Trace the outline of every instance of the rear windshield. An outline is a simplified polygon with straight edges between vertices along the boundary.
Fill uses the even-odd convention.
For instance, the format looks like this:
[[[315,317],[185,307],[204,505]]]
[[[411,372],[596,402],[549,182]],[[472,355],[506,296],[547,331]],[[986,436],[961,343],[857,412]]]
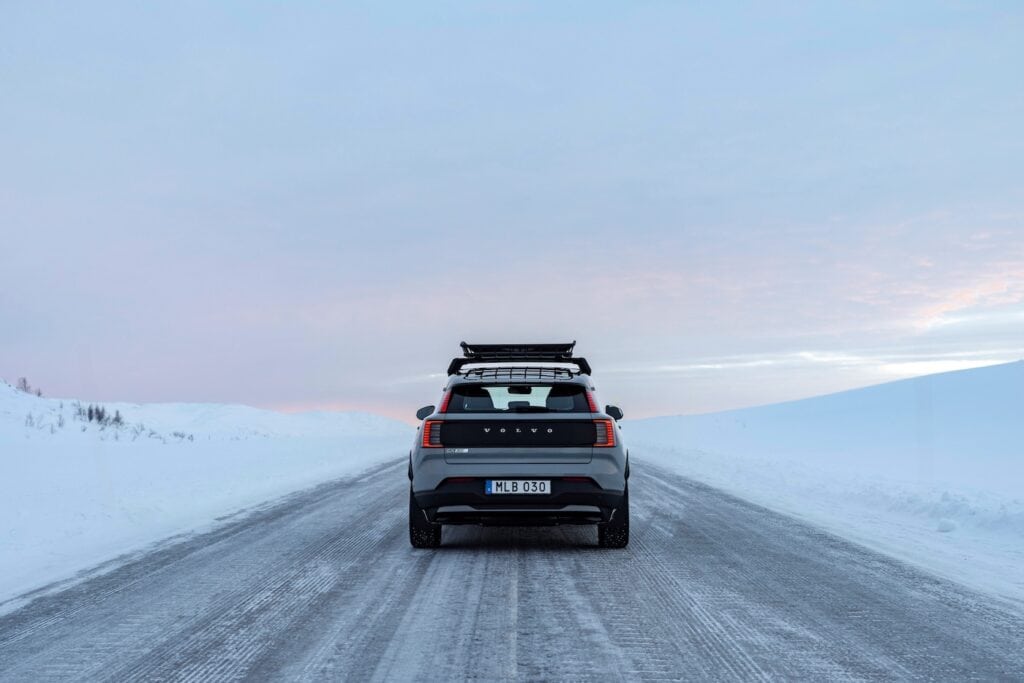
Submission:
[[[573,384],[559,385],[518,385],[460,385],[453,387],[450,401],[447,408],[448,413],[505,413],[590,412],[585,386]]]

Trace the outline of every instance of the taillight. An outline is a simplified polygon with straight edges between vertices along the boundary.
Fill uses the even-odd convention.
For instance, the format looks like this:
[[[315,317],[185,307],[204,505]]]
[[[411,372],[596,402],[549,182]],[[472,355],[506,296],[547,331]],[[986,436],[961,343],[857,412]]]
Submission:
[[[609,419],[594,420],[596,434],[595,447],[615,447],[614,422]]]
[[[586,392],[586,396],[590,412],[595,413],[599,411],[595,398],[592,392],[588,390]]]
[[[424,422],[422,430],[422,447],[427,448],[442,447],[440,432],[443,421],[437,420],[428,420]]]
[[[451,400],[452,392],[451,388],[445,392],[445,393],[442,399],[437,412],[442,413],[446,413]]]

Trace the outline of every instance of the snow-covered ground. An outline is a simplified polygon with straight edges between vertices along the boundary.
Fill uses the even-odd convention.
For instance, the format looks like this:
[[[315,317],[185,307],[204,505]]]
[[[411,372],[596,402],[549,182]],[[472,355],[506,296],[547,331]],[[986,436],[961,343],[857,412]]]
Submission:
[[[109,423],[88,422],[88,405],[65,400],[35,397],[0,381],[0,601],[175,534],[208,526],[223,515],[402,456],[408,449],[414,434],[408,425],[371,414],[319,412],[289,415],[237,405],[103,403]],[[117,412],[122,416],[121,426],[109,422]]]
[[[805,400],[721,413],[627,421],[624,426],[636,467],[649,460],[762,505],[806,519],[846,537],[977,588],[1024,602],[1024,361],[996,366],[927,376]]]
[[[790,513],[862,543],[989,592],[1024,602],[1024,419],[1024,361],[1011,364],[924,377],[796,402],[714,414],[627,421],[624,426],[636,468],[650,461],[779,511]],[[407,424],[361,413],[311,413],[288,415],[243,406],[196,404],[104,404],[108,419],[119,412],[124,424],[102,426],[80,414],[88,405],[31,396],[0,382],[0,601],[176,534],[209,526],[222,516],[405,454],[414,435]]]

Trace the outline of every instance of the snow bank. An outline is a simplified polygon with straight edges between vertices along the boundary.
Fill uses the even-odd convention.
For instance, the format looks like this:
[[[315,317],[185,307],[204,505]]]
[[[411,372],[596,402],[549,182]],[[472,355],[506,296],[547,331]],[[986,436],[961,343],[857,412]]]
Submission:
[[[771,508],[799,516],[842,535],[980,589],[1024,601],[1024,367],[1024,361],[1004,365],[933,375],[805,400],[713,414],[659,418],[626,422],[625,429],[636,467],[647,460]]]
[[[237,405],[104,403],[108,424],[91,423],[75,402],[27,395],[0,381],[0,601],[51,582],[166,537],[205,526],[230,513],[334,478],[354,473],[406,453],[413,437],[412,429],[403,423],[370,414],[321,412],[289,415]],[[121,414],[122,425],[110,423],[116,412]]]

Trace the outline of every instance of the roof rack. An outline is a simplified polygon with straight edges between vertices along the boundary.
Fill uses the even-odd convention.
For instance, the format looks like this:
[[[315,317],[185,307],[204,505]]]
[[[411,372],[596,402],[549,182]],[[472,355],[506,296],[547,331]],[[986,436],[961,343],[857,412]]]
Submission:
[[[575,364],[579,369],[579,374],[591,374],[590,364],[583,358],[572,356],[576,341],[565,344],[468,344],[464,341],[460,343],[464,357],[452,359],[448,369],[448,375],[456,375],[463,366],[470,364],[514,362],[541,362]]]
[[[464,374],[464,378],[471,379],[503,381],[528,380],[555,381],[573,379],[578,373],[567,368],[557,367],[483,367],[466,370]]]

